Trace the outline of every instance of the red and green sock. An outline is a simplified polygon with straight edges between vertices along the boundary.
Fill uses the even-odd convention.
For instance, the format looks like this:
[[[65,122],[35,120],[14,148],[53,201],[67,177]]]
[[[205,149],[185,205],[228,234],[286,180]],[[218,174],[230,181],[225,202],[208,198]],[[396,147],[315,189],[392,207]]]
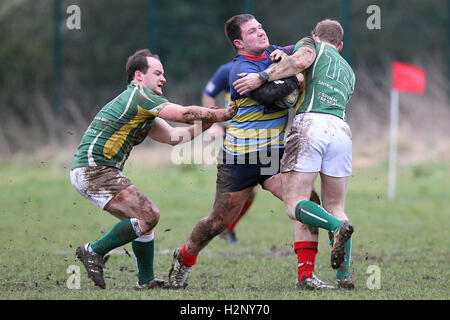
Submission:
[[[298,260],[298,280],[301,281],[309,277],[311,277],[314,271],[315,262],[315,258],[318,250],[318,242],[306,241],[299,241],[294,243],[294,251],[296,252]]]

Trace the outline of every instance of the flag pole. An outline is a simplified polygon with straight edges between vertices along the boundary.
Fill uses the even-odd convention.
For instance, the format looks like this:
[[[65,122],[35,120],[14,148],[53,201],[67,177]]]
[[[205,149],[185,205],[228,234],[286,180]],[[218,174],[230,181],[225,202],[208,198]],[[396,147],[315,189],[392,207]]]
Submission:
[[[397,155],[397,146],[398,126],[399,104],[399,93],[396,89],[391,89],[391,95],[390,118],[390,141],[389,164],[388,189],[388,199],[393,200],[395,196],[396,190],[396,177]]]

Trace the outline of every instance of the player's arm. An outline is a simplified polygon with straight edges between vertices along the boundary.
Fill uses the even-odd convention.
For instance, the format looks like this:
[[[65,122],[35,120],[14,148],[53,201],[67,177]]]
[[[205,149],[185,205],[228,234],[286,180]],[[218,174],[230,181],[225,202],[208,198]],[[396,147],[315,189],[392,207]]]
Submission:
[[[293,55],[284,57],[279,63],[272,65],[264,71],[257,73],[250,73],[246,75],[242,75],[243,77],[233,82],[233,86],[238,93],[242,95],[259,87],[266,82],[277,80],[289,77],[300,73],[309,67],[314,62],[316,55],[314,41],[311,37],[307,37],[299,41],[303,41],[303,44]]]
[[[209,128],[213,124],[205,122],[183,127],[173,127],[164,120],[159,118],[156,118],[149,132],[148,136],[152,139],[158,142],[171,145],[175,145],[186,142],[190,141],[203,132]]]
[[[308,46],[303,46],[291,56],[287,56],[278,63],[272,65],[264,71],[267,75],[267,79],[264,79],[266,75],[259,76],[264,81],[272,81],[295,75],[300,73],[309,67],[314,62],[316,55],[315,49]]]
[[[206,108],[198,106],[191,106],[183,107],[183,106],[171,103],[167,103],[158,113],[158,117],[166,120],[191,124],[195,121],[216,122],[221,122],[226,121],[230,119],[236,114],[237,110],[237,106],[234,104],[229,104],[228,108],[224,109],[216,109]]]
[[[271,104],[285,97],[291,93],[295,88],[302,87],[304,82],[304,78],[302,74],[275,81],[268,82],[264,84],[260,87],[252,91],[251,94],[254,100],[255,100],[262,104]]]
[[[210,130],[211,135],[212,139],[215,139],[223,136],[225,133],[224,129],[217,123],[213,123]],[[205,107],[210,107],[215,106],[215,99],[204,92],[202,96],[202,106]]]

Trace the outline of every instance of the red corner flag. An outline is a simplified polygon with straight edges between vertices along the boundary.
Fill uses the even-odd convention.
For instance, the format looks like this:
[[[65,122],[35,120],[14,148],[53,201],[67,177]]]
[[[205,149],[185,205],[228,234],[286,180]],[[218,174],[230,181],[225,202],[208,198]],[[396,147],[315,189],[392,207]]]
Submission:
[[[416,66],[409,64],[399,62],[395,61],[393,64],[392,73],[392,88],[400,92],[410,92],[423,94],[425,92],[426,80],[426,76],[424,70]]]

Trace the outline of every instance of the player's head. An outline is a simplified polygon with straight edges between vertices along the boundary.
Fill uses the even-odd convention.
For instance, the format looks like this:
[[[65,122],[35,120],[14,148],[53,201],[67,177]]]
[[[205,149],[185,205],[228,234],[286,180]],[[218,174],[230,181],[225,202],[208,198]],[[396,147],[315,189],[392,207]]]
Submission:
[[[250,14],[240,14],[232,17],[226,22],[225,31],[227,37],[233,47],[238,53],[259,56],[269,47],[269,41],[267,36],[260,23],[256,20],[254,16]]]
[[[342,40],[343,40],[344,31],[340,23],[335,20],[326,19],[321,21],[317,24],[312,32],[313,36],[314,37],[318,38],[322,41],[329,43],[336,47],[339,52],[342,48],[343,44]]]
[[[161,62],[158,56],[153,54],[147,49],[143,49],[136,52],[128,58],[126,66],[127,80],[128,83],[134,82],[150,89],[157,95],[162,95],[162,87],[166,80],[164,77],[164,70]]]

